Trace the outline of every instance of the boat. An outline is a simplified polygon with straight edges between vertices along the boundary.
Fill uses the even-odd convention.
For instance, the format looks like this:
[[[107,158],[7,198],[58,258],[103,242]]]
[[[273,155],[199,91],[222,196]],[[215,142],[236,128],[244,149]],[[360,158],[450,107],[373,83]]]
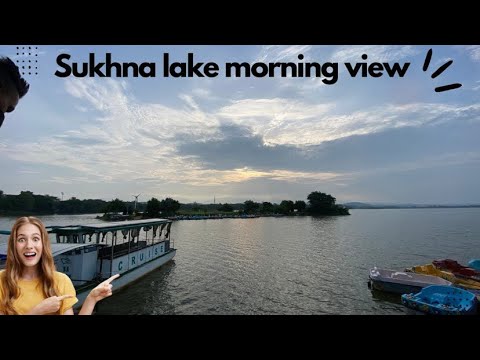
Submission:
[[[469,261],[468,264],[469,267],[474,269],[478,271],[480,271],[480,259],[473,259]]]
[[[406,269],[407,272],[411,272],[419,274],[424,274],[428,275],[437,276],[449,281],[455,286],[463,288],[469,290],[480,290],[480,282],[474,278],[469,278],[458,276],[451,272],[446,270],[441,270],[437,268],[432,264],[428,264],[424,265],[420,265],[411,267]]]
[[[372,290],[376,290],[393,293],[402,294],[420,291],[423,288],[432,285],[441,285],[450,286],[451,282],[435,276],[426,275],[422,274],[410,273],[400,271],[385,269],[374,268],[370,269],[369,278],[369,285]]]
[[[471,292],[451,286],[443,286],[433,285],[424,288],[418,293],[403,294],[401,298],[403,304],[409,308],[429,314],[448,315],[453,315],[472,314],[476,313],[477,303],[476,296]]]
[[[439,260],[435,260],[431,263],[438,269],[452,272],[455,276],[460,277],[469,278],[480,281],[480,272],[470,267],[463,266],[456,261],[451,259],[443,259]]]
[[[122,274],[113,284],[114,293],[132,282],[172,260],[176,253],[174,242],[170,236],[171,220],[155,218],[153,219],[135,220],[85,225],[53,226],[47,226],[47,231],[56,237],[50,236],[51,246],[55,264],[57,270],[68,275],[76,289],[78,301],[73,308],[78,309],[83,303],[90,291],[101,282],[116,274]],[[0,269],[4,267],[7,254],[7,244],[3,242],[0,246]],[[2,231],[1,234],[8,234],[8,231]]]

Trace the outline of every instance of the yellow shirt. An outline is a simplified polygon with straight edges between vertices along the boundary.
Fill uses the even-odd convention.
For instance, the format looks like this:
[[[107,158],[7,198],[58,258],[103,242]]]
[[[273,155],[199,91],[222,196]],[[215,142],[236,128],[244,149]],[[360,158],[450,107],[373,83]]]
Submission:
[[[26,314],[35,306],[45,299],[41,285],[40,279],[28,280],[21,279],[17,282],[20,289],[20,295],[18,299],[14,300],[13,305],[16,311],[20,314]],[[58,296],[67,295],[67,294],[76,296],[73,298],[68,298],[63,300],[60,310],[60,314],[62,314],[67,310],[73,307],[74,304],[78,302],[75,289],[70,279],[66,274],[58,272],[54,272],[54,280],[59,292]],[[0,285],[0,298],[3,298],[3,290]],[[4,269],[0,273],[0,278],[3,278],[4,274]]]

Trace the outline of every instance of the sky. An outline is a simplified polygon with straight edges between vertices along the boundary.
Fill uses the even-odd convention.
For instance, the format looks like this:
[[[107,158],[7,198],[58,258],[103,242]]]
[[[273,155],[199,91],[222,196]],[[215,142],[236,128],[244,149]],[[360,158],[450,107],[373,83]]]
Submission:
[[[480,204],[480,45],[326,46],[224,45],[192,46],[93,46],[34,46],[28,51],[25,45],[0,45],[0,55],[9,57],[20,66],[33,66],[23,77],[30,83],[30,90],[13,113],[7,114],[0,130],[0,190],[13,195],[25,190],[66,198],[134,201],[133,195],[141,194],[138,201],[171,197],[183,203],[236,203],[248,200],[273,202],[305,200],[313,190],[331,194],[340,203],[355,201],[381,203],[450,204]],[[57,62],[60,54],[69,54],[71,59],[62,61],[68,65],[88,63],[92,53],[96,63],[103,62],[108,52],[114,62],[155,63],[155,77],[112,76],[106,77],[55,76],[64,70]],[[262,64],[291,62],[295,64],[318,63],[323,67],[319,76],[281,76],[278,66],[270,76],[226,76],[226,63],[246,63],[259,70]],[[168,54],[170,63],[187,61],[190,52],[195,62],[216,63],[219,69],[216,77],[164,77],[164,54]],[[403,77],[378,71],[379,76],[352,76],[344,64],[375,63],[409,65]],[[433,72],[450,59],[454,62],[439,76],[432,78]],[[455,83],[463,84],[460,88],[439,92],[434,88]],[[339,65],[336,80],[332,75],[328,62]],[[428,68],[423,69],[428,49],[433,51]]]

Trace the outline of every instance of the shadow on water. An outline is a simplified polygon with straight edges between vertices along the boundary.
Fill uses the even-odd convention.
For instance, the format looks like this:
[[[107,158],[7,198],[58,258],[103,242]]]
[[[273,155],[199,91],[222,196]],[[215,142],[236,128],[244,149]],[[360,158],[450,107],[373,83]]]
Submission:
[[[96,305],[95,314],[101,315],[105,314],[116,315],[129,315],[152,314],[158,313],[163,314],[171,314],[175,313],[175,309],[169,296],[170,292],[167,291],[169,279],[172,273],[175,269],[175,260],[171,260],[159,268],[154,270],[132,283],[120,289],[112,296],[103,300]],[[158,311],[152,311],[153,308]]]
[[[384,302],[401,305],[403,306],[401,302],[401,295],[399,294],[389,293],[377,290],[371,290],[372,297],[374,301]]]
[[[370,289],[370,285],[369,288],[371,293],[373,301],[377,303],[380,307],[384,309],[388,309],[399,314],[414,315],[424,315],[423,313],[408,308],[402,304],[401,299],[401,294],[390,293],[373,289]]]
[[[367,282],[367,286],[370,291],[375,306],[378,310],[385,311],[391,314],[409,314],[409,309],[404,306],[401,301],[401,294],[392,293],[378,290],[372,289],[370,284],[371,283]]]

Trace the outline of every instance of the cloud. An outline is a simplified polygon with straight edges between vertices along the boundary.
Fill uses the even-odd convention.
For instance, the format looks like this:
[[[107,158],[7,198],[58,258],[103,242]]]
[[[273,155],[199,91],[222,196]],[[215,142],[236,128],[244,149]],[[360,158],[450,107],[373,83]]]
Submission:
[[[380,138],[391,140],[398,131],[436,127],[452,122],[474,122],[480,119],[480,104],[465,106],[434,103],[417,103],[398,106],[390,104],[363,108],[355,111],[343,111],[340,102],[310,102],[306,100],[277,97],[267,98],[250,98],[222,102],[218,107],[208,107],[211,93],[197,89],[180,93],[177,98],[180,102],[173,107],[160,103],[144,103],[131,94],[128,84],[123,81],[85,78],[65,81],[66,90],[82,107],[89,110],[80,114],[88,118],[88,124],[82,122],[77,128],[38,138],[35,142],[25,144],[3,140],[1,145],[2,155],[17,162],[55,166],[69,171],[61,174],[53,170],[49,178],[51,182],[64,184],[103,183],[109,184],[130,182],[160,188],[165,184],[203,187],[236,184],[259,180],[306,184],[327,182],[345,184],[358,175],[360,166],[367,166],[366,171],[376,162],[378,168],[386,168],[385,164],[395,156],[392,152],[378,155],[383,146]],[[283,51],[288,52],[308,50],[298,48]],[[408,135],[415,138],[417,133],[413,132]],[[409,159],[398,159],[407,163]],[[278,57],[285,53],[278,51]]]
[[[305,55],[307,53],[312,50],[312,46],[308,45],[283,46],[279,45],[270,45],[268,46],[263,46],[257,58],[254,62],[272,63],[279,62],[293,62],[298,61],[298,55],[301,54]]]
[[[321,144],[325,142],[358,135],[366,135],[381,132],[392,128],[415,127],[457,119],[463,119],[478,118],[480,111],[480,104],[468,106],[460,106],[440,104],[429,104],[385,105],[357,111],[347,114],[329,114],[333,109],[337,110],[334,104],[307,104],[301,101],[276,98],[277,99],[247,99],[239,101],[235,101],[219,110],[217,115],[231,120],[234,125],[245,126],[251,130],[252,134],[262,136],[264,144],[304,146]]]
[[[464,47],[471,59],[475,61],[479,61],[480,63],[480,45],[470,45]]]
[[[343,46],[333,52],[331,57],[331,61],[340,63],[349,62],[360,62],[364,61],[361,56],[366,53],[368,57],[366,61],[385,62],[398,61],[404,58],[414,56],[418,54],[419,50],[412,46],[375,45],[359,45],[357,46]]]
[[[278,98],[272,99],[249,99],[234,101],[217,111],[216,115],[228,119],[234,124],[251,129],[253,135],[261,134],[263,139],[266,144],[298,144],[306,145],[309,143],[304,139],[297,141],[293,140],[292,136],[295,137],[301,127],[305,124],[310,124],[315,121],[333,107],[333,104],[307,104],[301,101]]]
[[[455,123],[447,121],[452,118],[456,122],[461,119],[479,118],[477,108],[477,115],[467,111],[459,118],[447,113],[444,118],[440,116],[426,126],[418,126],[419,122],[412,121],[412,126],[402,126],[395,128],[385,128],[381,131],[346,137],[324,142],[318,145],[299,146],[285,145],[269,145],[264,143],[261,135],[256,135],[237,125],[225,126],[221,128],[221,139],[209,141],[197,141],[190,139],[178,145],[178,154],[195,158],[202,167],[217,170],[228,170],[238,168],[249,168],[264,171],[286,170],[301,173],[332,172],[343,175],[365,169],[389,168],[391,164],[415,163],[419,158],[432,159],[441,155],[461,151],[466,154],[476,148],[477,139],[474,135],[479,126],[470,121]],[[470,128],[471,136],[461,135]],[[409,115],[415,118],[424,115]],[[456,141],[461,137],[461,142]],[[420,166],[425,167],[423,162]]]

